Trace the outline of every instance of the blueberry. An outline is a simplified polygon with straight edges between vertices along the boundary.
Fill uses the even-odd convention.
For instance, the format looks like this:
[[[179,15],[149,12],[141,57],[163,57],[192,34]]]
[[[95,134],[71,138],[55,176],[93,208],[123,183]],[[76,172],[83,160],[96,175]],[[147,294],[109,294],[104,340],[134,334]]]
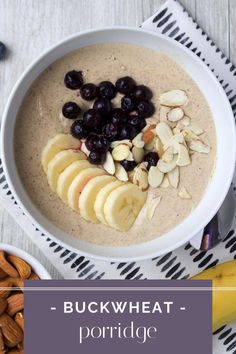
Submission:
[[[118,131],[118,127],[116,123],[109,123],[105,125],[103,129],[103,133],[108,140],[110,141],[114,141],[116,139]]]
[[[78,118],[79,114],[81,111],[80,107],[74,102],[68,102],[64,104],[62,110],[63,116],[69,119],[74,119]]]
[[[147,169],[149,170],[151,166],[156,166],[159,159],[159,157],[157,153],[155,152],[150,152],[146,154],[144,158],[144,161],[148,163]]]
[[[119,136],[120,140],[126,139],[130,139],[131,140],[137,135],[137,131],[135,127],[131,125],[127,124],[128,125],[124,125],[119,132]]]
[[[83,76],[82,71],[79,71],[74,70],[67,72],[64,79],[65,86],[70,89],[73,90],[79,89],[82,86],[83,82]]]
[[[132,92],[135,87],[136,83],[135,82],[131,77],[127,76],[125,77],[119,78],[116,82],[115,86],[116,86],[117,91],[124,94],[128,94]]]
[[[85,142],[85,145],[89,151],[91,151],[96,148],[97,141],[99,137],[98,136],[94,134],[90,134],[87,138]]]
[[[130,124],[135,127],[138,128],[139,128],[140,124],[142,118],[139,116],[134,115],[132,116],[131,116],[129,120],[129,124]]]
[[[125,160],[121,161],[121,164],[127,172],[131,171],[136,167],[137,163],[134,161]]]
[[[150,117],[154,114],[155,110],[154,106],[151,101],[143,100],[145,101],[140,101],[137,106],[137,109],[140,115],[145,118]]]
[[[143,85],[137,85],[132,93],[132,94],[137,101],[145,100],[149,100],[151,99],[153,95],[152,92],[147,86]]]
[[[96,142],[96,147],[97,149],[107,151],[109,147],[110,144],[108,138],[102,135],[100,136],[99,136]]]
[[[147,125],[145,118],[142,118],[141,116],[139,127],[140,131],[141,130]]]
[[[120,108],[117,108],[112,110],[110,118],[111,118],[111,122],[113,123],[122,124],[127,122],[128,118],[128,117],[127,113]]]
[[[115,97],[117,92],[116,87],[109,81],[102,81],[98,86],[99,97],[100,96],[106,98],[111,99]]]
[[[123,96],[121,100],[121,106],[122,110],[126,111],[130,111],[129,112],[134,110],[136,103],[133,97],[129,96]]]
[[[83,121],[79,120],[76,120],[71,126],[71,132],[72,136],[79,139],[86,138],[89,134],[89,130],[84,125]]]
[[[93,107],[96,111],[97,109],[101,115],[105,117],[109,116],[110,113],[112,109],[112,106],[110,100],[106,98],[98,98],[94,103]]]
[[[5,58],[7,53],[7,49],[4,43],[0,42],[0,60],[4,59]]]
[[[83,121],[85,126],[91,128],[97,127],[97,126],[101,125],[102,121],[102,119],[101,115],[97,110],[93,109],[88,109],[90,110],[85,111],[83,117]]]
[[[98,90],[96,85],[92,83],[86,83],[85,85],[84,83],[80,89],[80,91],[81,97],[85,100],[89,101],[95,99],[97,95]]]
[[[99,165],[104,163],[106,159],[106,152],[103,150],[95,149],[91,151],[88,157],[89,162],[92,164],[94,164]]]

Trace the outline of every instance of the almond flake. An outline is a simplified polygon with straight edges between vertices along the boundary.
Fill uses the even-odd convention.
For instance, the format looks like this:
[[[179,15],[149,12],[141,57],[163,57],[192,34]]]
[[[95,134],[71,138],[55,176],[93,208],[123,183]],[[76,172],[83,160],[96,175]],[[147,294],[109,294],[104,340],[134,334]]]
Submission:
[[[128,175],[126,171],[122,165],[118,163],[115,163],[115,176],[121,181],[128,181]]]
[[[187,103],[188,99],[186,92],[182,90],[178,89],[177,90],[173,90],[166,92],[161,95],[160,96],[160,104],[166,106],[171,107],[175,107],[184,105]]]
[[[171,145],[163,154],[161,157],[163,161],[168,162],[172,161],[173,159],[173,148]]]
[[[179,181],[179,168],[177,165],[172,171],[168,172],[167,176],[170,184],[172,187],[176,189],[178,187]]]
[[[162,188],[168,188],[169,186],[169,181],[167,175],[165,175],[162,183],[160,186]]]
[[[189,142],[189,145],[188,145],[191,150],[201,153],[208,154],[210,151],[210,147],[202,142],[203,141],[197,140],[193,140]]]
[[[106,159],[104,165],[103,163],[103,167],[109,174],[114,175],[115,173],[115,165],[114,161],[110,152],[108,151],[106,155]]]
[[[152,140],[151,140],[147,143],[144,145],[145,150],[150,151],[152,151],[155,145],[155,140],[156,142],[157,137],[153,137]]]
[[[144,141],[142,140],[143,134],[144,133],[140,133],[132,140],[132,144],[136,147],[139,148],[143,148],[144,146]]]
[[[175,127],[175,129],[174,127],[172,131],[174,135],[181,133],[181,130],[179,128]]]
[[[156,129],[156,133],[157,135],[160,139],[163,145],[165,144],[172,138],[173,134],[171,128],[165,122],[161,122],[157,124]]]
[[[130,150],[128,157],[125,159],[129,161],[134,161],[134,157],[132,152]]]
[[[156,188],[160,186],[162,182],[164,177],[164,173],[163,173],[159,170],[157,166],[151,166],[151,167],[148,173],[148,182],[151,187]]]
[[[150,220],[152,220],[153,217],[156,209],[158,205],[159,205],[161,201],[161,197],[159,196],[160,197],[153,198],[150,202],[147,209],[147,218]]]
[[[111,146],[112,150],[113,149],[119,145],[126,145],[131,148],[132,146],[132,142],[130,140],[126,139],[125,140],[115,141],[112,142],[110,146]]]
[[[180,108],[179,107],[171,109],[169,113],[167,115],[169,121],[173,122],[177,122],[183,118],[184,116],[184,111]]]
[[[167,122],[168,118],[167,120],[167,114],[170,112],[171,108],[165,106],[161,106],[160,109],[160,122]]]
[[[191,162],[189,155],[188,150],[185,145],[181,144],[179,144],[179,148],[178,155],[176,162],[177,166],[186,166],[190,164]]]
[[[132,149],[132,151],[133,157],[135,162],[138,163],[142,162],[144,157],[144,149],[142,148],[138,148],[134,146]]]
[[[167,173],[173,170],[176,166],[176,161],[174,158],[172,161],[168,162],[162,161],[164,160],[160,159],[157,164],[157,166],[161,172],[166,173]]]
[[[165,144],[163,148],[165,149],[163,150],[167,150],[171,145],[173,148],[173,153],[176,154],[178,153],[179,149],[179,145],[180,143],[185,144],[185,142],[184,137],[182,133],[177,134],[173,135],[171,139]]]
[[[129,147],[126,145],[122,144],[117,146],[112,150],[112,156],[115,161],[120,161],[125,160],[129,155],[129,151],[130,153]]]
[[[154,143],[154,148],[158,154],[160,158],[162,156],[163,152],[163,146],[160,139],[157,137],[156,136],[155,145]]]
[[[204,130],[196,125],[196,124],[191,123],[191,124],[187,126],[186,130],[189,131],[189,130],[198,136],[199,135],[203,134]]]
[[[137,185],[142,191],[146,191],[147,190],[149,185],[148,182],[148,173],[145,167],[141,164],[142,165],[137,166],[134,173],[133,179],[133,183]]]
[[[188,192],[185,187],[181,187],[179,191],[178,196],[183,199],[191,199],[191,196]]]

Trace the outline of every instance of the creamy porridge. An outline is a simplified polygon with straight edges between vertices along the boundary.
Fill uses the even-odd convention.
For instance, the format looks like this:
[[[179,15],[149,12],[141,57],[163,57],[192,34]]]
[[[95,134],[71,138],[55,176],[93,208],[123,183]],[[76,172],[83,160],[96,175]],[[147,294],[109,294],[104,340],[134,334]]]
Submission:
[[[15,153],[17,165],[22,182],[31,199],[40,211],[46,217],[59,228],[79,239],[97,244],[117,246],[141,243],[159,236],[173,228],[187,217],[200,201],[206,189],[214,168],[216,156],[216,139],[214,123],[206,100],[196,84],[174,61],[165,55],[145,48],[126,44],[101,44],[84,48],[74,52],[54,63],[37,78],[25,97],[19,112],[15,132]],[[211,148],[208,153],[190,152],[191,163],[184,167],[179,167],[180,177],[177,189],[169,186],[166,178],[158,188],[149,188],[147,200],[134,225],[127,231],[122,232],[99,223],[95,224],[85,220],[62,201],[50,188],[41,164],[41,154],[49,139],[62,132],[68,133],[73,120],[62,117],[61,112],[62,106],[69,101],[76,101],[83,111],[91,107],[92,103],[82,99],[77,90],[70,90],[64,86],[64,74],[71,70],[79,70],[83,72],[84,81],[98,84],[106,79],[114,83],[119,77],[130,76],[137,82],[148,86],[153,92],[152,101],[155,107],[155,112],[152,118],[159,120],[160,110],[160,96],[165,92],[177,89],[184,90],[188,97],[188,101],[183,108],[185,116],[190,117],[192,122],[203,130],[200,136],[201,141]],[[153,196],[160,197],[160,202],[155,209],[152,218],[147,218],[147,206],[152,202]],[[111,102],[115,108],[119,103],[122,95],[118,94]]]

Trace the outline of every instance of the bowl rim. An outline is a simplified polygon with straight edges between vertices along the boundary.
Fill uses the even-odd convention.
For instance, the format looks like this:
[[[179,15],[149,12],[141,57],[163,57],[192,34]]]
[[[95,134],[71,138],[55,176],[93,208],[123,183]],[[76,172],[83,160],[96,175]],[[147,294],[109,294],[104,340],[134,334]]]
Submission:
[[[51,275],[49,273],[43,265],[33,256],[27,252],[17,247],[10,244],[4,243],[0,243],[0,250],[2,250],[7,253],[10,254],[17,256],[21,258],[27,262],[38,276],[39,276],[40,280],[47,279],[52,279]]]
[[[148,259],[165,254],[181,246],[191,239],[194,235],[202,229],[217,212],[223,201],[229,189],[233,176],[236,157],[236,150],[235,127],[234,119],[230,104],[226,95],[220,83],[206,65],[193,53],[175,40],[164,35],[158,34],[150,30],[139,28],[124,26],[114,26],[110,27],[105,27],[82,31],[72,35],[60,41],[55,45],[46,50],[31,63],[24,71],[15,84],[11,92],[4,110],[2,119],[1,136],[1,140],[2,162],[5,175],[10,188],[17,202],[33,224],[34,224],[56,242],[62,245],[64,248],[69,249],[88,257],[101,260],[123,262],[135,261]],[[35,219],[21,201],[12,181],[7,165],[7,153],[5,147],[6,136],[4,134],[7,121],[8,112],[14,97],[25,78],[38,63],[46,56],[58,48],[75,39],[84,35],[104,32],[108,33],[112,31],[128,31],[145,34],[157,37],[175,46],[192,58],[192,60],[198,63],[204,71],[208,73],[215,85],[218,87],[219,93],[224,101],[225,108],[228,112],[227,119],[232,129],[232,150],[231,163],[227,172],[226,182],[222,188],[217,193],[217,201],[212,209],[206,213],[205,219],[201,220],[197,229],[193,230],[188,236],[180,238],[180,240],[163,249],[158,249],[147,254],[142,255],[124,256],[114,256],[100,255],[93,251],[90,252],[79,249],[63,241],[55,236],[50,232]],[[91,249],[93,245],[94,247],[102,249],[103,247],[110,248],[106,246],[96,245],[91,244]],[[122,249],[135,246],[134,245],[121,247]],[[160,237],[165,237],[165,233],[164,235]]]

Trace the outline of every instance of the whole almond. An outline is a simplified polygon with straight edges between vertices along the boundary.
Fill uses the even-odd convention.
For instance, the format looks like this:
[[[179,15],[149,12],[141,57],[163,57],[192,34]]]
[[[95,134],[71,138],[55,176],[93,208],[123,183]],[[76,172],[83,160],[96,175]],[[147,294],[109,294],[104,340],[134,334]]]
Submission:
[[[8,278],[5,279],[0,281],[0,298],[7,298],[9,295],[10,294],[12,285],[13,285],[10,279]]]
[[[23,354],[23,352],[24,354],[23,349],[13,349],[9,351],[8,350],[7,354]]]
[[[20,258],[16,256],[12,255],[8,255],[7,259],[8,259],[11,264],[16,268],[21,278],[25,279],[29,278],[29,277],[31,273],[31,267],[28,265],[29,264]]]
[[[37,276],[39,275],[37,275],[32,271],[31,276],[30,274],[29,280],[38,280],[41,279]]]
[[[24,331],[24,317],[22,312],[18,312],[15,316],[15,320],[18,325],[20,326],[23,331]]]
[[[13,347],[22,342],[23,338],[23,332],[19,325],[7,314],[5,313],[0,316],[0,326],[2,330],[3,335],[6,340],[8,344],[8,346]]]
[[[24,279],[23,279],[19,277],[15,278],[8,278],[6,279],[10,279],[13,286],[16,287],[17,287],[21,290],[23,290],[24,286]]]
[[[13,316],[18,312],[22,310],[24,307],[24,297],[23,293],[16,293],[18,294],[14,294],[7,298],[8,307],[7,310],[8,315],[12,317]]]
[[[5,349],[4,339],[3,336],[1,328],[0,330],[0,354],[4,354],[6,352]]]
[[[18,277],[19,275],[17,271],[8,261],[5,257],[5,255],[4,251],[0,250],[0,268],[6,273],[10,276],[14,278]]]
[[[2,279],[8,276],[9,275],[5,272],[4,271],[4,270],[0,268],[0,279]]]
[[[0,315],[5,312],[6,308],[7,308],[8,304],[7,300],[3,298],[0,298]]]

